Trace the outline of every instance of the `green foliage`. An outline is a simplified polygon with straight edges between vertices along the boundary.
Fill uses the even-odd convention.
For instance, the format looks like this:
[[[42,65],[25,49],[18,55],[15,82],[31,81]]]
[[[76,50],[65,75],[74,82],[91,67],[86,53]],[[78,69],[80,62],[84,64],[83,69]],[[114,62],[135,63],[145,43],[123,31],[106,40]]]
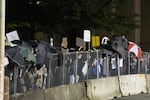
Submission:
[[[137,27],[136,21],[135,19],[136,15],[128,15],[122,14],[117,12],[117,9],[121,9],[119,7],[127,0],[30,0],[30,2],[33,1],[31,6],[31,4],[30,3],[30,8],[31,10],[32,6],[36,7],[33,9],[38,10],[40,10],[40,14],[39,12],[37,12],[37,16],[33,16],[34,14],[27,15],[23,16],[24,21],[28,21],[34,25],[35,25],[36,29],[42,29],[46,31],[48,31],[48,33],[71,33],[73,29],[74,30],[79,33],[80,32],[84,29],[96,29],[108,32],[112,32],[115,34],[126,34]],[[37,6],[37,1],[41,1],[40,2]],[[34,11],[30,13],[35,13]]]
[[[31,27],[30,23],[26,22],[18,22],[14,23],[11,23],[7,24],[7,28],[9,29],[13,29],[17,27]]]
[[[43,5],[42,5],[45,12],[47,12],[50,19],[49,18],[51,26],[53,29],[53,31],[65,32],[69,32],[71,30],[75,30],[80,31],[84,29],[97,29],[106,31],[111,31],[116,34],[124,34],[128,33],[132,30],[136,28],[137,25],[135,23],[135,15],[128,15],[118,14],[116,10],[116,9],[120,9],[117,6],[122,4],[126,1],[124,0],[66,0],[68,1],[62,0],[43,0]]]

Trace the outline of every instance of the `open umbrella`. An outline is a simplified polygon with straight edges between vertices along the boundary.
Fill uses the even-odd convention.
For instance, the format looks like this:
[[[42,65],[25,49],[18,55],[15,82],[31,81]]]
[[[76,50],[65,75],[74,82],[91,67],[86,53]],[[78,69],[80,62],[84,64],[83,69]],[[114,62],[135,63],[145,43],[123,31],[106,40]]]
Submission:
[[[142,50],[141,49],[136,43],[129,41],[128,50],[130,52],[132,52],[137,56],[135,57],[142,58]]]
[[[48,53],[57,53],[56,49],[53,47],[47,42],[42,41],[38,41],[36,49],[37,49],[36,58],[36,64],[45,64],[46,62],[46,57]]]
[[[110,55],[114,53],[118,53],[121,57],[125,58],[127,55],[127,50],[126,50],[128,47],[128,40],[123,36],[117,35],[115,35],[111,37],[110,40],[107,40],[107,44],[102,44],[102,47],[107,50],[104,50],[104,54],[106,52],[107,54],[111,54]]]
[[[35,63],[36,62],[36,58],[32,52],[29,48],[19,46],[18,48],[20,53],[27,61],[31,61]]]
[[[25,67],[25,61],[23,57],[19,52],[17,48],[18,47],[7,47],[6,49],[5,47],[5,52],[6,56],[10,58],[13,62],[17,63],[19,66],[24,67]]]

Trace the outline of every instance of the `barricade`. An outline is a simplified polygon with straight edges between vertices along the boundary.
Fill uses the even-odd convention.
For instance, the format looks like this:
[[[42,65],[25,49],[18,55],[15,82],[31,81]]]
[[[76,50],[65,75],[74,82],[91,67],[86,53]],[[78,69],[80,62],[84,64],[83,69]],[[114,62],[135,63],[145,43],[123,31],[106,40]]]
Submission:
[[[45,95],[43,90],[42,89],[40,90],[34,90],[30,92],[27,92],[23,95],[25,95],[25,100],[33,100],[34,97],[34,100],[45,100]],[[19,100],[20,100],[20,99],[19,98]]]
[[[46,99],[44,100],[69,100],[67,99],[69,95],[67,88],[67,86],[66,85],[62,85],[60,86],[59,86],[47,89],[44,90]]]
[[[9,77],[6,77],[5,75],[4,82],[4,100],[9,100]]]
[[[150,74],[147,74],[146,77],[146,82],[147,88],[147,92],[150,93]]]
[[[24,93],[16,93],[12,95],[11,95],[9,99],[10,100],[25,100],[25,96]]]
[[[120,88],[122,95],[122,96],[137,95],[135,94],[146,93],[147,92],[146,87],[146,82],[145,75],[143,74],[136,74],[132,75],[129,75],[119,76]]]
[[[87,96],[88,96],[90,100],[106,100],[113,99],[115,97],[121,97],[121,93],[119,87],[119,82],[118,77],[107,77],[109,78],[104,78],[92,80],[88,80],[87,83]]]
[[[47,89],[43,90],[36,90],[28,92],[17,94],[18,93],[11,95],[10,100],[80,100],[86,97],[86,90],[85,83],[83,82],[79,82],[81,83],[67,85],[63,85]]]
[[[18,93],[14,94],[10,97],[10,100],[45,100],[45,95],[43,90],[34,90],[32,91],[23,93],[19,93],[18,95]]]
[[[88,80],[85,82],[80,82],[75,84],[63,85],[47,89],[43,90],[36,90],[28,92],[17,94],[12,95],[10,96],[10,100],[81,100],[86,97],[90,98],[88,99],[91,100],[108,100],[112,99],[116,97],[126,96],[135,95],[142,93],[147,93],[147,89],[149,94],[150,92],[150,84],[149,86],[150,80],[150,75],[139,74],[135,74],[133,75],[125,75],[117,77],[110,77],[98,79]]]
[[[43,90],[45,91],[45,95],[46,99],[44,100],[80,100],[86,96],[86,92],[85,83],[83,82],[82,82],[75,84],[63,85],[56,87],[54,87],[49,89]]]
[[[73,84],[68,85],[69,91],[69,95],[68,100],[80,100],[88,95],[85,93],[87,93],[86,91],[86,87],[84,82],[79,82],[81,83]]]

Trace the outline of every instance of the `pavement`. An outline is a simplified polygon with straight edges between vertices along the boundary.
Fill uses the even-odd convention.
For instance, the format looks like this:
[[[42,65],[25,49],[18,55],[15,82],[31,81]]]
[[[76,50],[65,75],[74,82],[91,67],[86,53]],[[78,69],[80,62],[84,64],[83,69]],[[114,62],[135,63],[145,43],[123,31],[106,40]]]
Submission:
[[[122,97],[113,99],[114,100],[150,100],[150,94],[141,94],[137,95],[134,95],[126,97]]]

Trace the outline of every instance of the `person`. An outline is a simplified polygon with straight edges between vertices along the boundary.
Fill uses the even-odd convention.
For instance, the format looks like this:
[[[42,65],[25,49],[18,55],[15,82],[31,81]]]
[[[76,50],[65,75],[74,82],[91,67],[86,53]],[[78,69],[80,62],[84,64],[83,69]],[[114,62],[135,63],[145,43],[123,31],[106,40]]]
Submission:
[[[137,59],[136,55],[135,54],[131,52],[130,55],[131,56],[130,61],[130,70],[131,74],[136,74],[138,72]]]
[[[67,37],[63,37],[62,40],[61,46],[61,50],[64,54],[65,53],[69,52],[68,45],[68,41]]]
[[[84,46],[80,46],[78,49],[78,51],[86,51],[86,47]]]

